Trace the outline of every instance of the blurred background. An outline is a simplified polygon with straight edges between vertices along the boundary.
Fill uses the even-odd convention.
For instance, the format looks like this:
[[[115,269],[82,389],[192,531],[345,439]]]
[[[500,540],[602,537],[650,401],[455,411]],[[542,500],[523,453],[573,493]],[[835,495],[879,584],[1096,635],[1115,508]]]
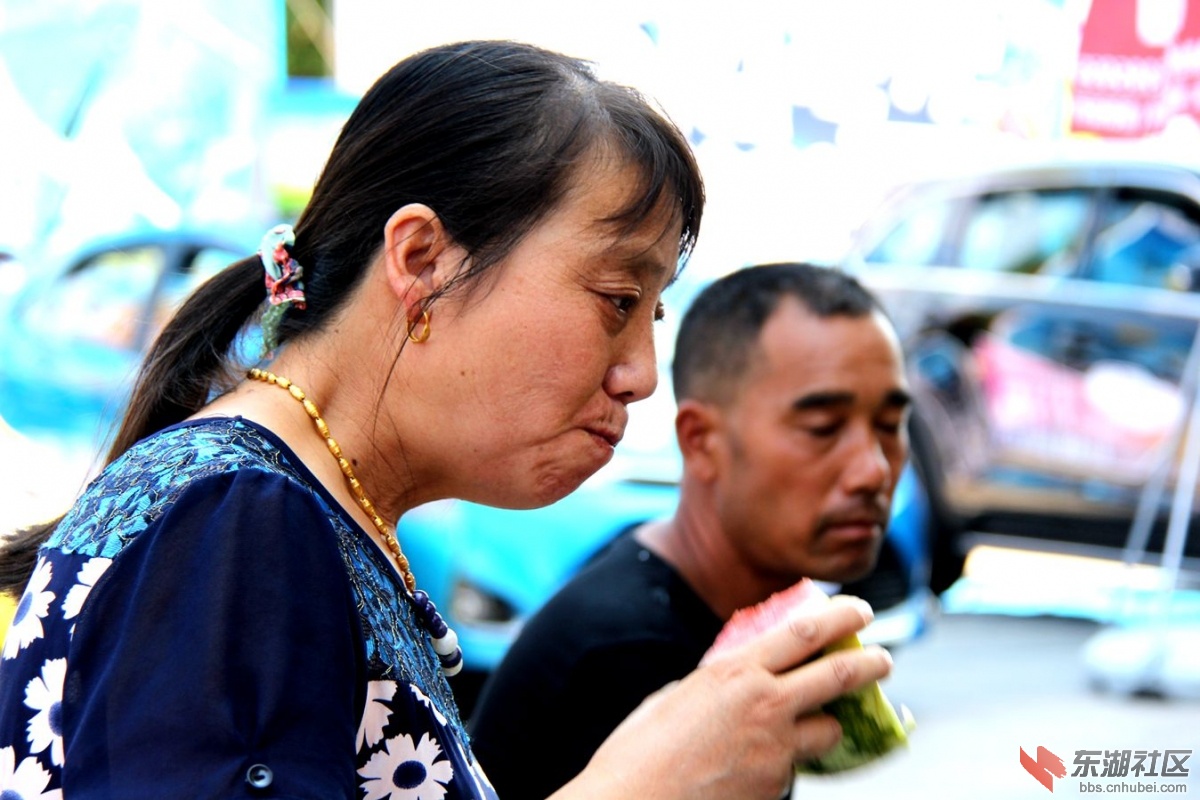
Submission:
[[[0,0],[0,532],[61,513],[92,473],[142,352],[173,308],[199,281],[255,249],[262,230],[297,216],[343,121],[369,83],[401,57],[433,44],[468,38],[518,38],[592,60],[601,75],[636,87],[660,104],[692,141],[711,198],[700,243],[671,301],[677,311],[705,280],[749,263],[803,259],[853,269],[884,298],[905,340],[921,429],[914,431],[914,467],[899,496],[886,562],[862,592],[888,617],[875,638],[897,648],[896,688],[922,723],[911,754],[825,791],[949,792],[1010,798],[1045,792],[1017,760],[1042,744],[1070,763],[1076,750],[1190,749],[1200,741],[1200,538],[1192,534],[1200,449],[1196,391],[1200,354],[1200,0],[896,0],[564,3],[547,0],[462,0],[452,5],[363,0]],[[402,523],[402,538],[424,586],[455,619],[477,681],[496,662],[522,620],[624,523],[669,509],[674,497],[670,394],[666,387],[634,413],[624,455],[566,503],[543,512],[497,512],[438,503]],[[1200,787],[1189,774],[1170,786]]]

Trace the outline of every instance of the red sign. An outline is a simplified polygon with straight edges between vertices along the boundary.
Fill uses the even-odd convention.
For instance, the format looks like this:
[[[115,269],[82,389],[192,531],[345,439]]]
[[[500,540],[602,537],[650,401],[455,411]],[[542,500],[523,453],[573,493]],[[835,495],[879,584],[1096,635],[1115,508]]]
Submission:
[[[1162,131],[1170,120],[1180,115],[1200,120],[1200,0],[1093,0],[1082,32],[1079,56],[1074,77],[1071,131],[1121,138],[1135,138]]]

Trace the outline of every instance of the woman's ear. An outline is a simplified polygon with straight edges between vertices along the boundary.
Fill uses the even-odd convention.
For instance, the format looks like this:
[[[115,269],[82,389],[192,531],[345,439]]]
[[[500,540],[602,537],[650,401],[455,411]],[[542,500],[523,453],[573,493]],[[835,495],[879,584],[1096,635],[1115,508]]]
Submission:
[[[677,440],[687,472],[705,483],[715,479],[719,473],[719,460],[718,453],[721,435],[720,412],[715,406],[692,399],[685,399],[679,403],[675,421]]]
[[[385,225],[383,261],[388,285],[393,293],[406,307],[411,322],[419,318],[426,299],[441,289],[460,264],[452,259],[462,256],[450,241],[436,213],[426,205],[415,203],[406,205],[394,212]]]

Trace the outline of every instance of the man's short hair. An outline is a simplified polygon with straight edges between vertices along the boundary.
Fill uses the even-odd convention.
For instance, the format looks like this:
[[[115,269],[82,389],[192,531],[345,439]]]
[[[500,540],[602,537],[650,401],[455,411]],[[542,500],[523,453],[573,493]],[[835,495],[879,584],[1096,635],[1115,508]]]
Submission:
[[[784,298],[792,297],[817,318],[838,316],[859,317],[883,311],[877,300],[853,277],[835,268],[803,263],[773,263],[742,268],[713,282],[698,295],[683,317],[676,341],[672,371],[676,402],[689,398],[721,404],[731,402],[755,354],[762,328]]]

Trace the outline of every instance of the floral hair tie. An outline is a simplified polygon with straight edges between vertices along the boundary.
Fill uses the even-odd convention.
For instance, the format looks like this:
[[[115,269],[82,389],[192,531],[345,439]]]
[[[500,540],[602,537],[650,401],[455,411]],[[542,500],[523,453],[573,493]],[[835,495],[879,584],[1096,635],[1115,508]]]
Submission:
[[[262,316],[261,326],[264,343],[264,356],[278,347],[278,329],[284,315],[290,305],[302,310],[306,307],[303,279],[303,268],[291,255],[287,248],[295,243],[294,231],[290,225],[280,224],[269,230],[262,238],[259,249],[259,255],[265,271],[264,280],[267,291],[269,306]]]

